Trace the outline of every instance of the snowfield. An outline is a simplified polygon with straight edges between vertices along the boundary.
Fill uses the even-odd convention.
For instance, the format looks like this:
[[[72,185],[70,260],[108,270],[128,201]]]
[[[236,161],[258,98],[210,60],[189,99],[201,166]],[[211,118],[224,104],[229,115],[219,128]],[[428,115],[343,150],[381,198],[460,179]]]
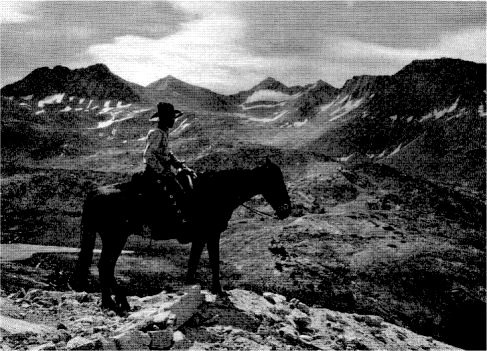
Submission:
[[[288,113],[288,111],[283,111],[274,117],[270,118],[261,118],[249,117],[248,120],[256,122],[267,123],[273,122],[279,119]]]
[[[261,101],[271,101],[280,102],[289,100],[293,98],[293,96],[291,95],[276,91],[272,90],[258,90],[251,95],[246,99],[245,103],[251,103]]]
[[[47,104],[61,103],[65,95],[65,93],[59,93],[61,94],[56,94],[49,96],[44,99],[39,101],[38,103],[38,107],[42,108]]]

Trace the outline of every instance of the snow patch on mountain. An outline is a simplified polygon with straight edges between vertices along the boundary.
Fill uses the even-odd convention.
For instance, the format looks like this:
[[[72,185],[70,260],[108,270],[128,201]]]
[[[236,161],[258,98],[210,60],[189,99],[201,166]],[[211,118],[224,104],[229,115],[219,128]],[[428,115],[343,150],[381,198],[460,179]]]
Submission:
[[[259,101],[271,101],[280,102],[289,100],[293,98],[293,96],[291,95],[276,91],[272,90],[268,90],[267,89],[263,90],[259,90],[255,92],[246,99],[245,103],[251,103]]]
[[[419,122],[421,122],[421,123],[427,120],[432,118],[433,117],[433,113],[429,112],[431,113],[425,114],[427,115],[422,116]]]
[[[248,120],[256,122],[268,123],[273,122],[279,119],[288,113],[288,111],[282,111],[282,112],[275,116],[276,117],[268,118],[261,118],[249,117]]]
[[[124,106],[122,101],[118,101],[116,107],[117,108],[127,108],[131,106],[133,104],[129,103],[125,105]]]
[[[266,104],[247,106],[241,105],[239,106],[243,109],[241,110],[248,110],[262,108],[272,108],[281,107],[285,105],[287,103],[285,102],[286,101],[275,104]]]
[[[57,94],[51,95],[38,102],[38,107],[42,108],[47,104],[61,103],[65,95],[65,93],[61,93]]]
[[[299,128],[300,127],[304,126],[308,121],[308,119],[303,120],[305,121],[297,121],[293,123],[293,127]]]
[[[99,112],[97,113],[99,114],[103,114],[107,113],[112,110],[114,109],[114,107],[110,107],[111,100],[107,100],[104,104],[104,105],[103,109]]]
[[[382,153],[381,152],[378,156],[377,154],[377,158],[383,158],[385,156],[386,152],[386,150],[383,150]]]
[[[453,112],[456,108],[457,108],[460,97],[458,97],[456,101],[450,106],[445,108],[446,109],[439,110],[435,109],[433,113],[436,120],[444,116],[445,114]]]
[[[348,162],[354,155],[354,153],[351,154],[345,157],[341,157],[337,159],[337,161],[342,162]]]
[[[446,119],[446,121],[448,121],[455,118],[460,117],[465,115],[466,111],[466,110],[467,109],[463,108],[461,109],[455,114],[454,114]],[[482,117],[482,115],[480,113],[480,109],[479,111],[480,117]]]
[[[387,158],[388,158],[398,153],[402,148],[402,142],[400,145],[396,147],[397,148],[393,150],[395,151],[390,152],[392,153],[387,156]]]
[[[172,135],[173,134],[177,134],[188,128],[191,124],[192,123],[187,122],[187,119],[184,119],[179,126],[169,133]]]
[[[338,97],[336,98],[329,103],[325,105],[320,106],[320,110],[321,112],[325,112],[329,109],[332,108],[330,107],[337,103],[338,99]]]
[[[151,110],[149,109],[140,109],[128,113],[125,117],[117,119],[118,115],[123,112],[122,110],[116,111],[109,111],[105,113],[111,114],[110,115],[110,119],[109,119],[105,121],[98,122],[98,123],[96,127],[88,128],[89,129],[101,129],[106,128],[114,124],[114,123],[118,123],[127,120],[132,119],[137,115],[144,112]],[[114,109],[112,106],[111,110]],[[104,104],[107,105],[107,103]],[[98,113],[99,114],[102,112]]]
[[[330,122],[338,119],[355,109],[362,104],[363,100],[363,98],[356,100],[350,100],[342,107],[331,114],[332,118],[329,120]]]
[[[62,113],[67,112],[68,112],[72,110],[72,109],[68,104],[66,107],[59,111],[60,112],[64,112]]]

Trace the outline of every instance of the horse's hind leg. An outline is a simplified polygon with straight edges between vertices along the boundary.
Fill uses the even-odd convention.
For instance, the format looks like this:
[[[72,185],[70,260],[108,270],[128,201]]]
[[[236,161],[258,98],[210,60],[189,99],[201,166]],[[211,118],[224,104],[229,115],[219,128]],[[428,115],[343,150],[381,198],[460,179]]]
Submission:
[[[127,240],[127,236],[121,235],[115,239],[113,238],[102,238],[102,253],[98,264],[100,280],[102,292],[102,307],[121,312],[128,311],[130,308],[122,288],[117,284],[114,273],[117,260]],[[112,300],[111,295],[112,289],[116,298],[116,303]]]
[[[188,270],[185,283],[187,284],[191,284],[195,283],[195,278],[197,269],[205,243],[203,240],[194,240],[192,243],[189,261],[188,264]]]

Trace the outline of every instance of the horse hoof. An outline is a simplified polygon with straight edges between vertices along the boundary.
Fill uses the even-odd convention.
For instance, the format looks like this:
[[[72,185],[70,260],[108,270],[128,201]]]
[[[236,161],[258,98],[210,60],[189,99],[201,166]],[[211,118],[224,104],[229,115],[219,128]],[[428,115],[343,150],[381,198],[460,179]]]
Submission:
[[[72,278],[68,283],[68,288],[69,288],[74,291],[77,292],[85,291],[86,283],[87,282],[82,282],[79,280]]]
[[[107,312],[111,312],[115,314],[116,314],[118,309],[117,308],[115,304],[115,303],[111,302],[113,303],[102,303],[101,307],[102,309],[103,310]]]
[[[228,293],[223,290],[224,289],[218,288],[216,289],[212,289],[211,292],[219,297],[228,297]]]
[[[126,317],[130,311],[130,306],[127,304],[120,304],[122,305],[118,305],[117,311],[116,311],[118,316],[119,315],[121,317]]]
[[[116,312],[119,317],[127,317],[129,313],[129,310],[121,309],[120,309]]]
[[[102,296],[101,304],[101,308],[104,310],[112,311],[117,312],[118,308],[117,303],[109,296]]]

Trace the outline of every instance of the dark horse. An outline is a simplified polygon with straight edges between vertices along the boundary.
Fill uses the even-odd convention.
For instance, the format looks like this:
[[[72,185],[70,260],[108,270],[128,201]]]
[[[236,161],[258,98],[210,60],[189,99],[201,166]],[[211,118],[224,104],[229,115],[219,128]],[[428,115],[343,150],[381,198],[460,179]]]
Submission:
[[[187,284],[194,283],[197,267],[205,244],[207,245],[212,273],[212,292],[219,294],[223,293],[219,278],[219,245],[220,235],[226,228],[234,210],[255,195],[262,194],[275,211],[278,218],[282,219],[289,216],[291,207],[289,197],[280,168],[268,160],[264,164],[251,170],[239,169],[203,173],[196,180],[193,191],[189,196],[190,203],[189,214],[192,235],[190,239],[192,243],[186,279]],[[81,247],[75,272],[71,281],[71,286],[78,291],[85,287],[92,259],[96,233],[100,235],[102,242],[101,256],[98,265],[102,294],[102,307],[114,310],[122,313],[130,309],[125,294],[116,282],[114,274],[115,265],[129,235],[140,233],[144,221],[141,201],[123,187],[115,185],[102,186],[88,195],[83,206]],[[115,302],[111,297],[112,291],[115,296]],[[161,222],[165,215],[161,212]]]

